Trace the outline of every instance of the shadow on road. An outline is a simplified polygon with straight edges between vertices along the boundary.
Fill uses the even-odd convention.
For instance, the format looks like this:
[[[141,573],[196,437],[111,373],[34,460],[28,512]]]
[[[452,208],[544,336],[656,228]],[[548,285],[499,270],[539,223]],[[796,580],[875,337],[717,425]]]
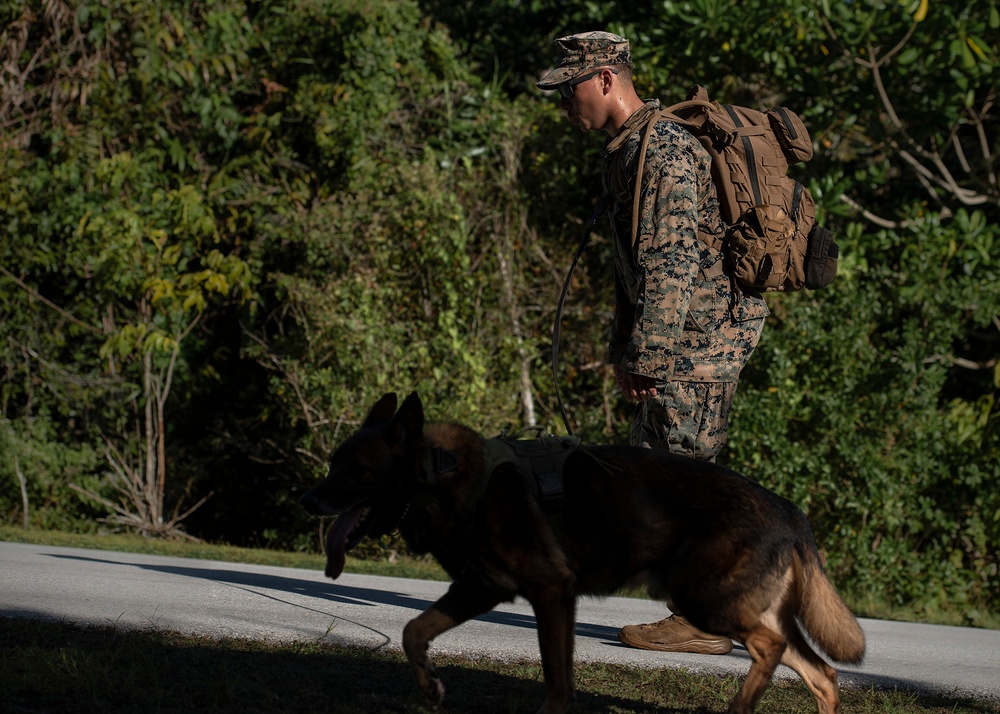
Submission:
[[[321,582],[263,573],[248,572],[216,568],[159,564],[140,564],[75,555],[49,554],[55,558],[122,566],[178,576],[206,580],[246,588],[299,595],[324,601],[372,607],[383,605],[412,609],[416,614],[425,610],[432,605],[433,601],[398,592],[338,584],[334,582]],[[493,611],[480,616],[476,620],[507,626],[536,630],[535,618],[529,615]],[[618,627],[577,622],[576,636],[607,640],[611,646],[621,646],[617,640]]]

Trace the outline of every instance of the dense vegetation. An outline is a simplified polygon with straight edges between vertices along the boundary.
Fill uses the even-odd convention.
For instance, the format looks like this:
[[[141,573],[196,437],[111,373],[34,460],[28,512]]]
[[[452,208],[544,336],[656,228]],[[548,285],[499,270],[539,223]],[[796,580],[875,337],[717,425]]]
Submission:
[[[552,60],[551,38],[585,29],[608,28],[632,38],[642,95],[676,101],[697,80],[726,102],[796,108],[811,127],[818,156],[795,170],[818,198],[822,222],[836,231],[842,248],[841,272],[830,289],[768,298],[773,314],[739,389],[726,462],[794,500],[809,513],[836,581],[853,594],[926,609],[959,610],[970,623],[1000,608],[1000,414],[1000,197],[997,113],[999,11],[996,0],[851,3],[709,0],[643,4],[502,0],[236,2],[5,0],[0,5],[0,491],[0,519],[41,527],[87,531],[110,526],[251,545],[313,549],[316,530],[294,503],[298,492],[322,473],[324,457],[384,391],[420,391],[433,418],[461,420],[490,434],[536,424],[561,434],[550,361],[552,317],[569,258],[596,192],[600,137],[580,135],[563,120],[554,100],[533,89],[533,77]],[[575,277],[563,325],[560,384],[575,432],[594,442],[624,442],[630,413],[602,363],[612,294],[606,226],[602,226]]]

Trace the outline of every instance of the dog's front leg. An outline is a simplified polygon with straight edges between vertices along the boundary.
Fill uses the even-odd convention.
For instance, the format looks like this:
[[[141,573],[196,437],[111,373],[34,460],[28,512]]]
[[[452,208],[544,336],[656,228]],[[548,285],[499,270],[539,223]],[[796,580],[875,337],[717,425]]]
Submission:
[[[437,602],[406,625],[403,632],[403,649],[412,667],[420,690],[428,705],[436,709],[444,697],[444,688],[428,656],[430,642],[444,632],[470,619],[493,609],[503,599],[494,593],[482,588],[455,582]]]
[[[537,714],[561,714],[569,709],[574,699],[573,670],[573,652],[575,641],[575,594],[571,581],[549,583],[527,596],[533,607],[537,624],[540,650],[547,695]]]

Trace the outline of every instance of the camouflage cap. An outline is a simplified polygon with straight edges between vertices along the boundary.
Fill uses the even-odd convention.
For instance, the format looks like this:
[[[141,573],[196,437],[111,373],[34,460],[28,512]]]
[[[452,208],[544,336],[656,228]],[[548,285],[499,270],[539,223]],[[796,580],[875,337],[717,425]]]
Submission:
[[[631,65],[632,61],[628,40],[618,35],[606,32],[594,31],[558,38],[555,42],[559,55],[558,65],[545,74],[535,85],[541,89],[553,89],[564,83],[576,78],[595,68],[618,64]]]

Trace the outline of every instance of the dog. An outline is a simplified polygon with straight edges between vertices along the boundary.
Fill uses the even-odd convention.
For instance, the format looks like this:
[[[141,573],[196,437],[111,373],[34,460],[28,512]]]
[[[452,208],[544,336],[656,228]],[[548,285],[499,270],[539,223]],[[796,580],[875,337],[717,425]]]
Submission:
[[[366,536],[377,537],[397,530],[415,553],[431,553],[454,580],[444,596],[405,626],[401,643],[426,703],[433,707],[441,703],[445,690],[427,654],[431,641],[444,632],[521,595],[531,604],[536,618],[546,695],[538,714],[565,713],[574,699],[572,664],[575,630],[575,599],[581,595],[610,595],[627,584],[645,583],[652,597],[662,599],[699,629],[740,641],[753,659],[746,678],[729,707],[730,714],[752,713],[780,662],[798,673],[812,692],[820,714],[833,714],[840,709],[836,671],[808,645],[804,632],[835,662],[858,663],[866,651],[863,631],[826,576],[807,518],[795,505],[745,477],[720,466],[658,450],[621,446],[586,446],[564,450],[561,487],[556,493],[512,459],[495,458],[494,442],[457,423],[425,424],[420,396],[412,392],[397,409],[397,396],[390,392],[372,407],[360,429],[344,441],[331,456],[328,476],[299,499],[313,515],[337,517],[326,539],[326,576],[336,579],[343,570],[346,553]],[[551,486],[551,468],[543,481]]]

